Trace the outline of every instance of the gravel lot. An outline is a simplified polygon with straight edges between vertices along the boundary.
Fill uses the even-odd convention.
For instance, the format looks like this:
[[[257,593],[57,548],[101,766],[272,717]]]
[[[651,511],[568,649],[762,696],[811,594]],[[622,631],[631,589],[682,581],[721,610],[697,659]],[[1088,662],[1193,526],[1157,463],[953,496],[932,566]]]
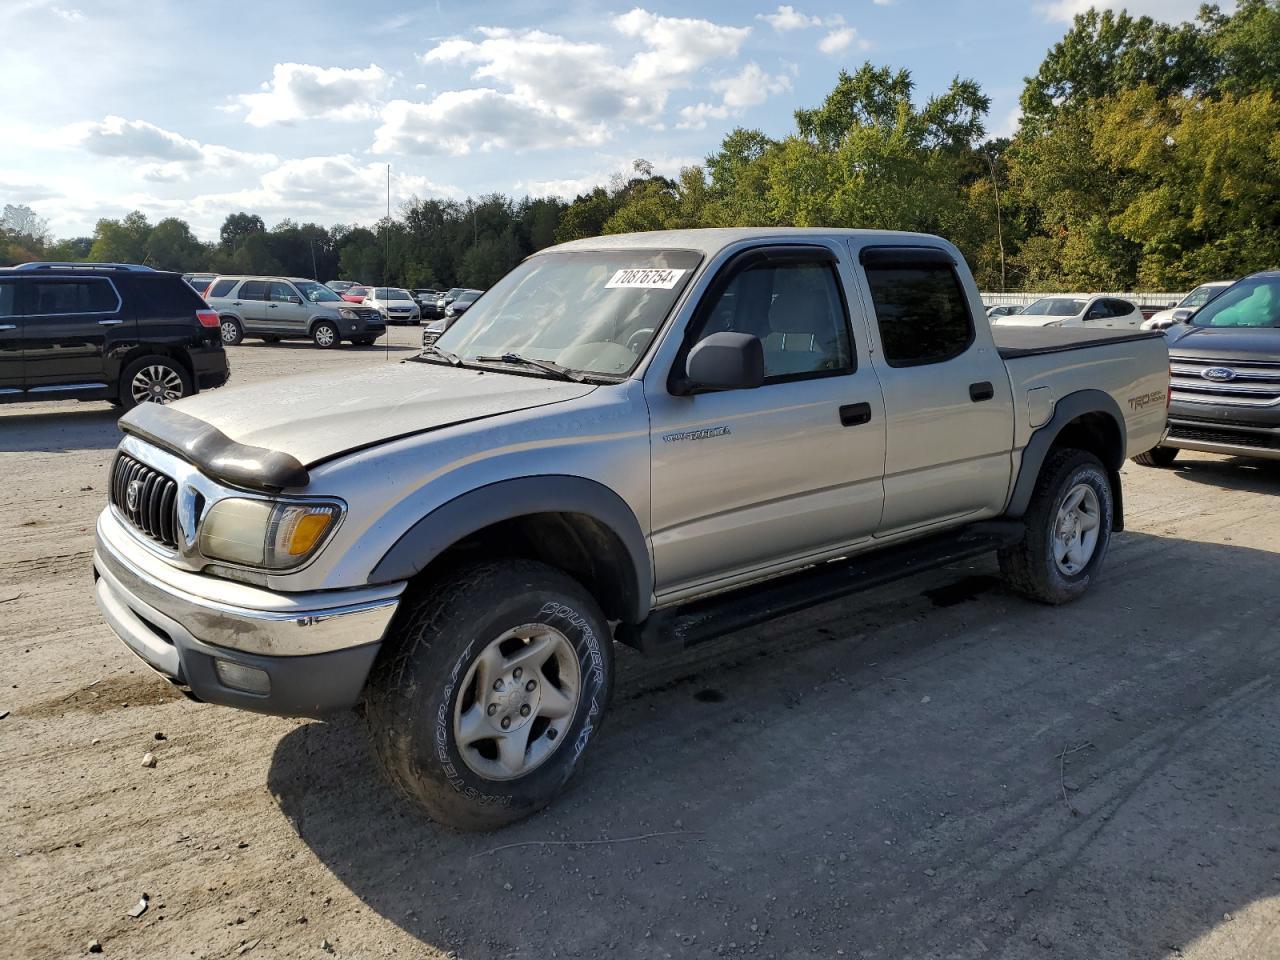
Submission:
[[[1102,581],[1081,604],[1055,610],[1006,594],[987,560],[939,571],[658,661],[621,651],[617,700],[584,774],[550,811],[495,835],[455,835],[421,819],[382,785],[355,717],[330,724],[263,717],[184,701],[129,654],[100,620],[91,596],[90,542],[118,429],[105,403],[0,406],[0,728],[0,839],[9,865],[0,870],[0,954],[21,958],[77,957],[96,939],[108,957],[548,957],[984,958],[989,957],[1280,958],[1280,510],[1280,466],[1187,454],[1175,471],[1125,468],[1128,531],[1116,538]],[[233,385],[313,369],[389,362],[383,346],[324,353],[302,343],[232,348]],[[393,329],[396,344],[414,343],[417,329]],[[144,892],[151,900],[141,918],[126,915]]]

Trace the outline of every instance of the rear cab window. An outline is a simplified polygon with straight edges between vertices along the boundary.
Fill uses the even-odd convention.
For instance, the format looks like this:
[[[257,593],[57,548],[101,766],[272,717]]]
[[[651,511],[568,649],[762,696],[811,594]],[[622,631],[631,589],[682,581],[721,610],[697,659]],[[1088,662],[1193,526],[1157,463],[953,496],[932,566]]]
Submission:
[[[890,367],[907,367],[945,362],[963,354],[974,342],[976,334],[968,300],[953,261],[943,250],[920,247],[874,247],[863,249],[861,257],[869,288],[885,360]]]

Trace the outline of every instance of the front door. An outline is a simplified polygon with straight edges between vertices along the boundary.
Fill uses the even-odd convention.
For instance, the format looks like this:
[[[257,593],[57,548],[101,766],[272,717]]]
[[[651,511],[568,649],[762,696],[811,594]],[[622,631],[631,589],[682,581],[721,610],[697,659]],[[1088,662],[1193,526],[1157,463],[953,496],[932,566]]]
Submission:
[[[651,371],[645,386],[651,416],[652,532],[656,590],[660,602],[694,594],[729,581],[764,575],[870,537],[878,525],[883,499],[884,410],[875,374],[853,335],[835,254],[825,246],[778,246],[749,250],[724,266],[705,294],[674,367],[682,374],[687,350],[703,337],[718,331],[750,333],[764,345],[765,381],[760,388],[678,395],[666,370]]]
[[[78,278],[32,277],[22,281],[24,372],[28,392],[96,391],[106,387],[105,354],[110,344],[122,339],[134,340],[136,324],[133,317],[125,314],[122,301],[113,283],[108,278],[90,277]]]
[[[0,279],[0,395],[13,396],[21,393],[24,387],[23,370],[22,319],[18,310],[18,279]]]
[[[967,289],[951,255],[941,248],[905,247],[868,247],[858,251],[879,345],[874,358],[883,392],[887,421],[883,514],[879,535],[890,535],[920,526],[993,516],[1002,511],[1010,483],[1013,434],[1012,392],[1005,366],[992,341],[988,324],[975,324],[981,305],[976,289]]]
[[[266,311],[269,323],[273,330],[289,335],[306,335],[309,311],[300,295],[289,283],[282,281],[270,281]]]

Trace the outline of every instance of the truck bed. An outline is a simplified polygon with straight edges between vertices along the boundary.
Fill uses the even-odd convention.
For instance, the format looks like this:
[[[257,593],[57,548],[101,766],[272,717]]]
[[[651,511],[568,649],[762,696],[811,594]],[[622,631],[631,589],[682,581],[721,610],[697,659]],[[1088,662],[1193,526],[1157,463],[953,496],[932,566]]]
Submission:
[[[1005,360],[1068,351],[1093,346],[1142,340],[1163,338],[1161,331],[1144,331],[1129,329],[1103,329],[1047,327],[1003,327],[997,324],[992,326],[993,338],[1000,356]]]

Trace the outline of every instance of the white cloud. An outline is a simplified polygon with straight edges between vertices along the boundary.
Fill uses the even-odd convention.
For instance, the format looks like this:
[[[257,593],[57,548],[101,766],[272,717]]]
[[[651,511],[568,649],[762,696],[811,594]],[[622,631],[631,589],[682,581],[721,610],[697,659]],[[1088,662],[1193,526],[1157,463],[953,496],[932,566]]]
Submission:
[[[378,105],[392,84],[392,78],[376,64],[363,68],[324,67],[295,63],[279,63],[274,66],[272,79],[262,85],[262,92],[238,95],[234,100],[247,111],[244,121],[258,127],[316,119],[346,121],[367,119],[376,115]]]
[[[733,115],[739,115],[746,109],[763,103],[770,96],[792,88],[792,76],[786,73],[771,75],[754,62],[749,62],[735,75],[713,81],[710,86],[713,91],[720,93],[722,98],[719,104],[701,102],[681,109],[678,127],[689,129],[703,129],[710,119],[723,119]]]
[[[1158,21],[1174,23],[1193,20],[1199,11],[1201,0],[1055,0],[1053,2],[1041,5],[1040,10],[1050,20],[1070,23],[1076,15],[1095,7],[1100,10],[1124,8],[1133,17],[1147,15]],[[1225,12],[1231,12],[1236,4],[1228,0],[1220,5]]]
[[[807,15],[788,5],[780,5],[774,14],[758,14],[756,18],[767,22],[778,32],[782,32],[820,26],[824,23],[820,17]]]
[[[423,64],[471,67],[471,79],[485,84],[468,90],[443,92],[428,102],[393,101],[382,110],[383,123],[375,135],[374,152],[442,153],[460,155],[475,149],[527,149],[549,146],[601,144],[627,124],[646,124],[659,130],[671,92],[692,86],[699,73],[714,61],[736,57],[752,28],[724,26],[702,19],[663,17],[638,8],[613,18],[610,24],[624,41],[632,41],[630,54],[602,43],[573,41],[545,31],[482,27],[479,40],[453,38],[441,42],[421,56]]]
[[[376,129],[373,152],[379,154],[464,155],[474,150],[517,150],[602,143],[607,137],[607,129],[601,124],[577,123],[556,113],[548,104],[487,88],[478,88],[460,91],[446,91],[425,104],[395,99],[383,109],[381,126]]]
[[[142,179],[155,181],[186,180],[197,174],[226,173],[275,164],[278,160],[274,155],[240,151],[225,146],[206,144],[141,120],[130,120],[112,114],[99,122],[93,121],[69,125],[58,136],[62,142],[98,156],[131,161],[151,161],[135,166]]]
[[[287,160],[262,176],[257,187],[238,191],[198,196],[192,203],[197,212],[214,219],[239,209],[260,214],[269,221],[277,218],[318,219],[326,222],[355,220],[369,222],[385,215],[386,189],[386,167],[382,162],[362,163],[349,154],[318,156]],[[460,193],[456,188],[435,183],[422,176],[392,172],[392,203],[400,203],[412,196],[456,196]]]
[[[853,27],[843,26],[832,30],[825,35],[817,46],[821,52],[830,55],[836,54],[844,51],[852,44],[857,35],[856,31]]]

